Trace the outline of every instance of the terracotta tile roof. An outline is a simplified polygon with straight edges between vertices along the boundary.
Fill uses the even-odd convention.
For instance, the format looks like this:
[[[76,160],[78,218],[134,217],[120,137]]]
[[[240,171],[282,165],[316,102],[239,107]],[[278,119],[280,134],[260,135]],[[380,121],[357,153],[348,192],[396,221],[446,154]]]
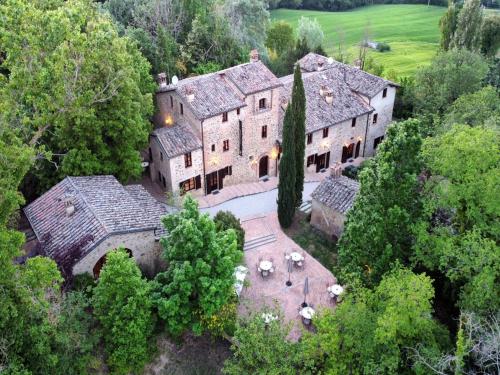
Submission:
[[[154,130],[151,135],[157,138],[166,154],[167,159],[174,157],[202,148],[202,141],[196,136],[190,126],[183,122],[178,122],[172,126],[165,126]]]
[[[45,253],[57,261],[61,261],[75,254],[65,254],[74,250],[74,245],[79,244],[80,248],[77,257],[70,260],[73,265],[90,252],[103,240],[113,234],[150,230],[161,227],[160,218],[175,209],[158,202],[146,192],[142,186],[136,185],[123,187],[113,176],[89,176],[87,177],[67,177],[25,208],[24,211]],[[66,214],[65,201],[69,197],[75,207],[74,213],[70,217]]]
[[[306,97],[306,132],[308,133],[337,124],[344,121],[372,112],[373,108],[368,105],[364,100],[355,93],[353,93],[349,87],[343,80],[343,76],[339,71],[330,69],[319,72],[309,73],[303,73],[302,75]],[[293,83],[293,75],[280,78],[284,86],[281,90],[281,99],[291,100],[291,94]],[[319,95],[321,86],[325,86],[333,92],[333,104],[328,104],[323,96]],[[282,121],[280,123],[282,127]]]
[[[244,99],[245,96],[261,91],[281,86],[281,84],[277,77],[260,61],[257,62],[241,64],[218,72],[188,78],[181,80],[175,85],[169,85],[164,88],[159,90],[159,92],[175,91],[184,99],[184,103],[190,107],[197,119],[202,120],[230,111],[246,106]],[[187,93],[191,91],[194,95],[194,100],[188,102]]]
[[[337,177],[329,176],[323,180],[313,192],[311,195],[312,199],[318,201],[328,207],[336,210],[344,214],[352,207],[356,196],[359,190],[360,186],[359,182],[344,176]]]
[[[261,61],[256,61],[258,62],[242,64],[228,69],[224,71],[227,76],[240,91],[245,95],[249,95],[258,92],[275,88],[281,86],[281,82],[279,80]]]
[[[367,97],[371,98],[388,86],[400,86],[395,83],[380,77],[373,75],[355,67],[341,63],[323,56],[311,52],[297,62],[304,72],[314,72],[318,71],[318,63],[323,64],[322,67],[323,71],[332,69],[337,71],[343,76],[345,71],[345,80],[352,90],[358,92]]]

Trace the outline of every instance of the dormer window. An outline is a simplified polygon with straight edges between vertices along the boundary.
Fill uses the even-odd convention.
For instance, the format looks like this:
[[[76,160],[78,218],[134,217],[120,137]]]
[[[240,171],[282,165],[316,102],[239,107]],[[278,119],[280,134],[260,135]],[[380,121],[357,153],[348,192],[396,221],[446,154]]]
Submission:
[[[266,100],[267,99],[263,98],[259,100],[259,108],[260,110],[265,109],[266,109]]]
[[[222,115],[222,122],[227,122],[228,120],[228,112],[224,112]]]
[[[383,91],[382,96],[384,99],[387,95],[387,88],[384,88]]]

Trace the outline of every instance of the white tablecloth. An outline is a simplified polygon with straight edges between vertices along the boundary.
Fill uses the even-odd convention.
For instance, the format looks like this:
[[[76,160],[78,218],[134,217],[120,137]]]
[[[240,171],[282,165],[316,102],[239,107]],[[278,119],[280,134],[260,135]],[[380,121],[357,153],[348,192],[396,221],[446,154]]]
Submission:
[[[302,261],[304,259],[302,255],[301,254],[296,252],[292,252],[290,255],[292,260],[295,262]]]
[[[259,268],[264,271],[269,271],[272,267],[272,262],[264,260],[265,261],[261,261],[259,265]]]
[[[314,309],[309,306],[306,306],[308,307],[304,307],[300,312],[300,315],[306,319],[312,319],[315,313]]]

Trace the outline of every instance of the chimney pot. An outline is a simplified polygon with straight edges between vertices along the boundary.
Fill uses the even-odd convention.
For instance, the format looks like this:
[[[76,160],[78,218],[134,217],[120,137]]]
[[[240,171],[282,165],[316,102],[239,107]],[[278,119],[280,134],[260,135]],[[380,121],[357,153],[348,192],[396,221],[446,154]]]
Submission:
[[[341,177],[342,173],[342,168],[340,164],[338,163],[335,164],[335,165],[330,168],[330,174],[332,178],[337,178]]]
[[[165,88],[167,85],[167,80],[166,73],[163,72],[158,74],[158,81],[160,88]]]
[[[328,104],[332,104],[333,102],[333,92],[330,90],[328,90],[325,94],[325,99]]]
[[[319,71],[323,70],[324,64],[324,62],[322,61],[318,61],[317,64],[317,71]]]
[[[188,102],[192,102],[193,101],[195,97],[194,90],[192,87],[188,86],[187,88],[186,86],[185,92],[187,99]]]
[[[250,53],[250,61],[251,63],[258,62],[260,60],[259,53],[257,49],[252,49]]]
[[[319,91],[321,96],[324,97],[328,89],[326,85],[321,85],[320,87],[320,91]]]
[[[69,217],[73,215],[75,211],[75,207],[73,202],[73,198],[71,197],[65,197],[64,203],[65,207],[66,216]]]

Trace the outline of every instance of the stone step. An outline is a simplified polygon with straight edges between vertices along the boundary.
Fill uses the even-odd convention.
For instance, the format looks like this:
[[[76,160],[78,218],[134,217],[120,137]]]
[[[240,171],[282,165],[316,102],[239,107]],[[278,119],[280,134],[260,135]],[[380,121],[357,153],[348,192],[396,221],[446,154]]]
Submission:
[[[269,234],[271,235],[268,235],[253,239],[245,242],[244,247],[244,251],[246,251],[251,250],[256,248],[276,241],[276,236],[273,234]]]
[[[310,213],[312,209],[312,202],[310,201],[304,201],[299,208],[300,211],[306,213]]]

